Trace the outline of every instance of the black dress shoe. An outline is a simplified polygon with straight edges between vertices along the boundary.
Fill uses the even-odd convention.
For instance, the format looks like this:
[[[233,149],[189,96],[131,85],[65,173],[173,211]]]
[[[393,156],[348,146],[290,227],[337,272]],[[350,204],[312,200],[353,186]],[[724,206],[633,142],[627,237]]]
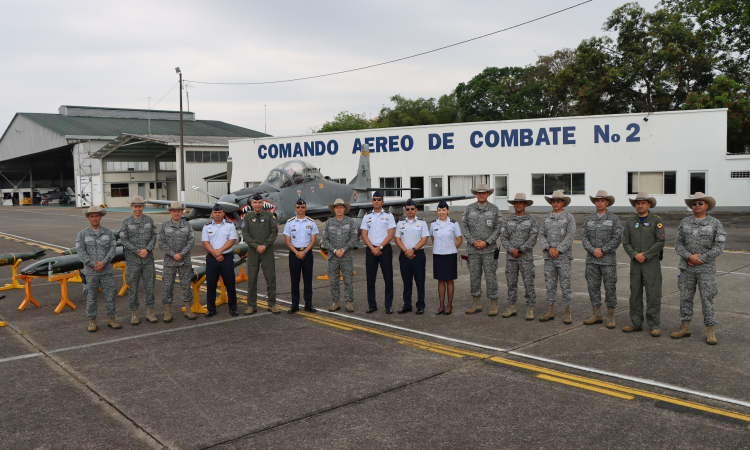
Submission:
[[[313,313],[317,312],[317,309],[311,306],[305,306],[304,309],[305,311]]]
[[[444,310],[440,309],[442,310],[438,310],[436,313],[436,315],[440,315],[444,314]]]
[[[366,312],[366,314],[370,314],[377,311],[379,309],[376,307],[371,307],[373,308],[369,308]]]
[[[215,310],[210,310],[206,313],[205,317],[208,318],[216,315],[217,313],[217,311]]]
[[[388,306],[385,310],[386,314],[392,314],[393,312],[392,308],[388,308]]]
[[[443,314],[446,315],[450,315],[452,312],[452,308],[451,311],[444,311]]]
[[[293,314],[299,311],[299,307],[292,307],[286,312],[289,314]]]
[[[230,316],[237,316],[240,314],[236,311],[238,310],[230,310]]]
[[[422,308],[418,308],[416,314],[416,315],[420,315],[424,314],[424,309]]]
[[[412,308],[403,307],[397,311],[398,314],[402,314],[412,312]],[[388,311],[388,308],[387,309]]]

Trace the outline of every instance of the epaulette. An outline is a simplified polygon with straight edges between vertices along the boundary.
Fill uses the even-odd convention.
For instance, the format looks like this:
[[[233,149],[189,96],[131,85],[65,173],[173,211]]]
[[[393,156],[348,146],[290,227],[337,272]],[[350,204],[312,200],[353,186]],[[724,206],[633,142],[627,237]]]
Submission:
[[[438,218],[437,218],[432,221],[432,222],[436,222],[440,219]]]
[[[450,222],[455,223],[456,223],[456,220],[451,218],[450,217]]]
[[[287,222],[289,222],[295,219],[296,219],[296,215],[295,217],[292,217],[287,220]]]
[[[307,216],[305,216],[305,219],[309,220],[313,222],[314,222],[314,220]]]
[[[367,211],[366,215],[369,214],[373,214],[374,212],[374,210],[372,210],[368,212]]]
[[[415,220],[419,220],[424,221],[421,217],[417,216],[415,216]]]

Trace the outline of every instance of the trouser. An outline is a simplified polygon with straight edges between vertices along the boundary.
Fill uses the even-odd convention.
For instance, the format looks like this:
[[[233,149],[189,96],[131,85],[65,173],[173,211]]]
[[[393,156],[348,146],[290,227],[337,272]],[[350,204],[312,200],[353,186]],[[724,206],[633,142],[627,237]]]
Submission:
[[[642,264],[634,260],[631,261],[630,274],[630,316],[633,327],[637,329],[641,328],[644,320],[643,305],[643,292],[644,286],[646,293],[646,322],[651,329],[660,329],[660,311],[662,291],[662,275],[659,260],[655,258]]]
[[[329,254],[327,273],[329,279],[329,283],[331,291],[331,298],[332,302],[336,302],[340,300],[341,295],[340,282],[340,277],[343,277],[344,285],[344,297],[346,302],[353,302],[354,298],[353,285],[353,256],[350,251],[345,253],[344,258],[338,258]]]
[[[191,279],[194,273],[191,262],[188,260],[186,263],[178,266],[164,266],[162,278],[164,282],[162,304],[171,304],[174,297],[174,293],[175,277],[179,274],[182,298],[183,302],[192,302],[192,298]]]
[[[97,299],[100,286],[105,302],[105,309],[108,317],[114,317],[116,314],[116,306],[115,302],[116,290],[113,274],[111,273],[104,274],[96,273],[95,274],[85,273],[86,284],[83,285],[84,289],[84,294],[87,300],[86,305],[86,314],[90,319],[94,319],[98,316],[97,305]]]
[[[300,291],[299,286],[301,274],[304,281],[304,299],[305,307],[312,307],[312,298],[313,292],[312,288],[313,266],[313,256],[312,252],[308,252],[303,259],[299,259],[296,254],[290,251],[289,254],[289,267],[291,279],[292,303],[292,307],[298,307],[300,302]]]
[[[709,273],[690,272],[683,269],[680,273],[678,284],[680,292],[680,321],[691,321],[693,314],[693,304],[697,286],[700,292],[704,325],[709,326],[713,326],[717,324],[715,313],[714,297],[718,294],[717,277],[715,272]]]
[[[139,284],[142,277],[143,281],[145,294],[144,302],[147,309],[154,308],[155,299],[154,290],[156,274],[153,260],[151,263],[143,264],[136,262],[126,264],[126,271],[125,278],[129,287],[128,292],[128,306],[131,311],[135,311],[139,308],[138,293]]]
[[[426,258],[424,250],[421,249],[416,251],[413,259],[408,259],[402,251],[399,256],[400,271],[404,286],[403,293],[404,308],[412,308],[412,282],[416,283],[418,298],[416,304],[417,309],[425,309],[425,290],[426,268]]]
[[[518,298],[518,283],[519,271],[523,279],[525,291],[526,306],[534,306],[536,302],[535,284],[535,267],[533,259],[525,260],[513,260],[507,259],[505,272],[508,288],[508,302],[512,305],[516,305]]]
[[[394,295],[393,286],[393,281],[392,250],[391,245],[386,245],[379,256],[374,256],[369,248],[366,248],[367,293],[368,305],[371,308],[377,308],[375,285],[379,265],[383,275],[385,287],[385,307],[391,309]]]
[[[615,309],[617,305],[616,287],[617,279],[617,266],[612,265],[586,264],[585,274],[592,307],[598,308],[602,306],[601,295],[601,286],[603,281],[605,291],[605,300],[607,308]]]
[[[247,258],[248,294],[247,301],[249,308],[257,308],[257,282],[259,271],[262,267],[263,274],[267,285],[267,302],[269,307],[274,307],[276,304],[276,288],[275,257],[272,248],[268,247],[263,254],[259,254],[251,248],[248,253]]]
[[[555,304],[557,296],[557,284],[559,279],[563,304],[567,306],[571,305],[572,301],[572,292],[571,288],[572,276],[572,264],[570,259],[561,253],[558,258],[552,259],[544,259],[545,282],[547,291],[546,296],[548,304]]]
[[[470,273],[470,288],[472,297],[481,297],[482,293],[481,284],[482,273],[484,272],[488,297],[491,299],[499,299],[499,289],[497,279],[497,267],[498,263],[494,256],[494,252],[477,254],[473,253],[468,255],[467,265]]]
[[[227,292],[229,309],[236,312],[237,304],[233,258],[233,253],[223,254],[223,259],[220,263],[212,254],[207,254],[206,258],[207,302],[207,307],[208,311],[216,311],[216,289],[220,275]]]

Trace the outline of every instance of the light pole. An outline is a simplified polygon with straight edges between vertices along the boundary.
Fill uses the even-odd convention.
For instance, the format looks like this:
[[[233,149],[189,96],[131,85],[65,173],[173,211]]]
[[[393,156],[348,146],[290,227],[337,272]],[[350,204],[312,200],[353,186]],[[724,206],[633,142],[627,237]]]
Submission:
[[[183,129],[183,116],[182,93],[183,86],[182,83],[182,74],[180,68],[176,66],[175,71],[179,74],[180,96],[180,148],[177,156],[178,166],[178,185],[180,193],[179,192],[180,201],[184,203],[186,201],[185,196],[184,169],[184,152]]]

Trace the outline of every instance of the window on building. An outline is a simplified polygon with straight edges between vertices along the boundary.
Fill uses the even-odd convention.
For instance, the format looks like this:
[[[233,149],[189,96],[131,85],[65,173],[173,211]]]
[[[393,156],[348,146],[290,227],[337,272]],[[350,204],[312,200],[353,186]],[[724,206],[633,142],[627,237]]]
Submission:
[[[106,172],[132,172],[149,171],[149,162],[147,161],[136,162],[128,161],[106,161]]]
[[[676,172],[628,172],[628,194],[636,194],[639,192],[644,192],[650,194],[676,194]]]
[[[129,184],[124,183],[122,184],[111,184],[110,187],[111,193],[110,197],[129,197]]]
[[[495,176],[494,193],[495,198],[508,198],[508,175],[501,175],[499,176]]]
[[[244,188],[248,188],[260,185],[262,183],[258,181],[254,181],[256,182],[244,182]]]
[[[226,162],[228,155],[228,151],[204,151],[192,150],[185,152],[185,159],[186,163],[201,163],[212,162],[216,163],[221,162]]]
[[[556,174],[532,174],[532,195],[551,195],[558,190],[562,190],[565,195],[581,195],[585,194],[585,173],[560,173]]]
[[[159,170],[162,171],[176,171],[176,161],[160,161],[159,164]]]
[[[443,177],[430,177],[430,197],[439,197],[443,196]]]
[[[331,178],[330,180],[337,183],[342,184],[346,184],[346,179],[344,178]]]
[[[386,197],[401,197],[401,191],[387,190],[387,188],[401,188],[402,186],[400,177],[394,177],[390,178],[380,178],[380,188],[384,189],[383,194]]]
[[[151,182],[150,184],[149,182],[149,189],[155,189],[155,183]]]
[[[746,179],[750,178],[750,171],[731,171],[730,174],[730,179]]]
[[[487,184],[489,187],[490,175],[471,175],[467,176],[448,176],[448,195],[455,195],[470,194],[472,189],[476,189],[478,184]]]
[[[185,151],[185,161],[188,162],[195,162],[195,152],[193,151]]]
[[[690,172],[690,185],[689,187],[690,191],[690,195],[693,195],[697,192],[701,192],[706,193],[706,172],[700,171],[702,172]]]

